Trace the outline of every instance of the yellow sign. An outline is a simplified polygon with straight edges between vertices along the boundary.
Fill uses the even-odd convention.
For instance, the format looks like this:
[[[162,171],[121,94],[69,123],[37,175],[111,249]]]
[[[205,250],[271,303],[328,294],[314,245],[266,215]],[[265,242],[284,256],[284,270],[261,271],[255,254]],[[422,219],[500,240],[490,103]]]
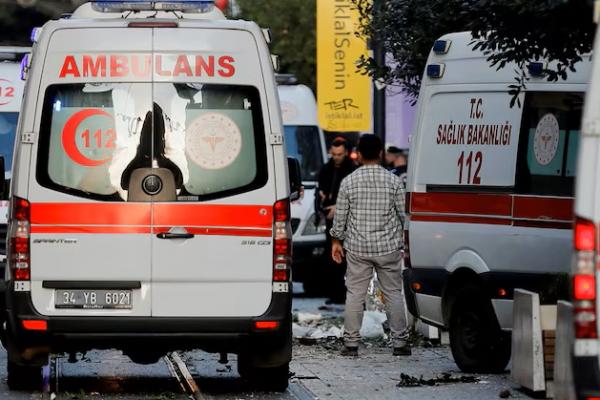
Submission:
[[[319,122],[324,130],[345,132],[352,131],[361,131],[365,132],[371,130],[371,78],[357,71],[356,63],[361,55],[368,56],[366,40],[355,36],[359,21],[359,15],[353,4],[352,0],[317,0],[317,68],[318,104]]]

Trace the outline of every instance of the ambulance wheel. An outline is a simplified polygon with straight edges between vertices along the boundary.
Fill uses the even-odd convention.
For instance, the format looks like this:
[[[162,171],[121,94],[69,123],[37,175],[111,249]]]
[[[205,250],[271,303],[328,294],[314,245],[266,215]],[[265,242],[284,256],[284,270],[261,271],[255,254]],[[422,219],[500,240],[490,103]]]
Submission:
[[[451,309],[449,333],[451,349],[455,362],[462,371],[478,373],[500,373],[504,371],[510,359],[511,343],[510,333],[501,330],[490,301],[481,293],[479,289],[473,286],[465,288],[459,291]]]
[[[289,362],[283,365],[278,367],[263,368],[250,366],[245,363],[244,357],[240,356],[238,360],[238,371],[241,377],[249,381],[253,387],[259,390],[279,392],[283,392],[287,389],[289,382]]]
[[[10,390],[41,390],[43,381],[42,372],[42,367],[20,365],[9,360],[7,362],[7,383]]]

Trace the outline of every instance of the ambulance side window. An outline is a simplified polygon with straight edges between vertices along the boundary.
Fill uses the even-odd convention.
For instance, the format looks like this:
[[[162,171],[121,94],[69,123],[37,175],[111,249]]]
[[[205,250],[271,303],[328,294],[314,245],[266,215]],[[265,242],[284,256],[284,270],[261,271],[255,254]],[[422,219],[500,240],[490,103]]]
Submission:
[[[577,149],[579,141],[583,97],[583,93],[536,92],[526,93],[520,134],[518,158],[517,162],[516,193],[524,194],[573,197]]]

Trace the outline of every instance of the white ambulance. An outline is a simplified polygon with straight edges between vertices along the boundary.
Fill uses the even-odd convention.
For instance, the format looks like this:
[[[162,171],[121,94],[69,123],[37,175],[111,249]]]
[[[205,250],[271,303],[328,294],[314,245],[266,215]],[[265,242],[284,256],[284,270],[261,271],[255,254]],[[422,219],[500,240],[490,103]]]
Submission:
[[[15,149],[9,231],[7,307],[2,339],[8,352],[8,384],[13,389],[38,384],[41,366],[50,352],[74,353],[93,348],[119,348],[135,362],[150,364],[172,349],[200,348],[210,352],[237,353],[239,374],[269,389],[283,390],[287,387],[291,347],[291,259],[290,188],[300,190],[299,166],[293,162],[289,178],[283,131],[272,59],[262,30],[253,22],[227,20],[211,1],[168,1],[129,2],[101,1],[83,4],[70,18],[48,22],[36,33]]]
[[[570,266],[574,184],[582,107],[590,70],[590,57],[586,55],[566,81],[548,82],[543,73],[544,62],[527,64],[529,80],[513,108],[507,86],[514,83],[515,68],[509,65],[498,71],[488,63],[481,52],[472,50],[470,33],[449,34],[436,41],[429,57],[421,88],[408,172],[407,207],[409,214],[406,249],[405,291],[410,312],[430,324],[449,330],[453,357],[463,371],[502,371],[510,359],[510,330],[512,326],[512,298],[515,287],[539,292],[543,303],[555,303],[558,298],[568,298],[568,271]]]
[[[9,182],[11,178],[13,152],[15,135],[23,92],[24,83],[20,75],[21,70],[20,65],[22,58],[31,50],[26,47],[16,47],[0,46],[0,156],[3,159],[5,171],[5,181]],[[3,196],[0,199],[0,277],[4,276],[5,259],[6,251],[6,227],[8,207],[8,190],[4,190]],[[0,181],[0,186],[5,185]]]
[[[600,330],[598,313],[600,309],[598,291],[598,264],[600,217],[598,182],[600,174],[600,109],[600,64],[596,58],[593,63],[589,90],[586,96],[582,125],[582,132],[577,164],[578,174],[576,187],[574,243],[572,294],[574,316],[573,379],[578,399],[591,399],[600,397],[600,345],[599,334]],[[600,54],[600,31],[598,31],[595,41],[594,54]]]
[[[296,84],[296,77],[282,74],[277,76],[280,102],[284,126],[285,143],[288,155],[300,161],[304,191],[302,197],[291,204],[291,223],[293,234],[293,280],[304,283],[304,292],[310,294],[318,294],[318,289],[322,284],[322,271],[319,271],[320,261],[324,255],[326,242],[325,231],[325,220],[315,213],[315,192],[318,181],[319,172],[327,161],[327,157],[324,134],[318,124],[316,100],[310,88],[301,84]]]

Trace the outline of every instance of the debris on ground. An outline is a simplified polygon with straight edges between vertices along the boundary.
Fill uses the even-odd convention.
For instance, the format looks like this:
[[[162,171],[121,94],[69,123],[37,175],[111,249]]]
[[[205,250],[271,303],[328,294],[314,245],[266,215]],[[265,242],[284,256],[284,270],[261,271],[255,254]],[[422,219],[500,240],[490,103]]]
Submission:
[[[335,326],[328,326],[324,325],[316,326],[304,326],[294,323],[292,327],[294,337],[300,339],[300,338],[307,339],[312,339],[314,340],[332,338],[338,338],[342,336],[342,328]]]
[[[476,383],[480,381],[477,377],[468,375],[463,375],[455,377],[450,373],[444,373],[435,377],[431,379],[425,379],[421,376],[419,378],[402,373],[400,376],[400,382],[396,385],[399,387],[409,387],[432,386],[437,386],[446,384],[463,383]]]
[[[323,319],[323,316],[320,314],[307,313],[301,312],[299,312],[294,315],[295,317],[295,321],[296,321],[300,324],[304,324],[317,322]]]
[[[382,312],[378,311],[364,311],[363,323],[360,331],[360,335],[364,338],[370,339],[382,337],[386,334],[385,333],[383,325],[387,318],[386,314]]]
[[[504,390],[500,392],[499,395],[500,398],[505,399],[511,397],[511,392],[508,390]]]

